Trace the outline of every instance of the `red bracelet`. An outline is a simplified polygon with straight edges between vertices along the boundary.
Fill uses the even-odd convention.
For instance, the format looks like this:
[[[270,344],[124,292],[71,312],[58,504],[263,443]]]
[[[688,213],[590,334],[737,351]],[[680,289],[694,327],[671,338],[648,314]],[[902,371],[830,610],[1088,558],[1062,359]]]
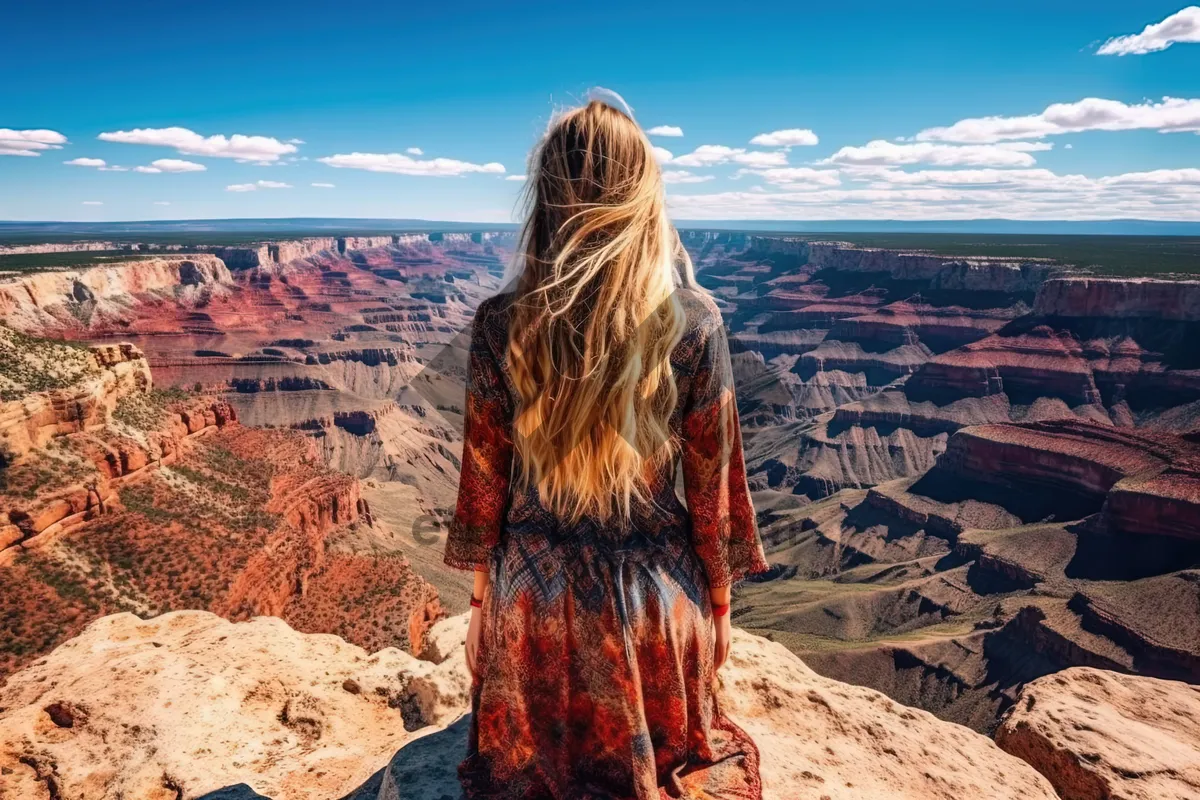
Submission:
[[[476,608],[482,608],[482,600],[472,596],[470,602],[471,607]]]
[[[719,617],[724,616],[729,613],[730,608],[729,604],[718,605],[714,604],[712,610],[714,617]]]

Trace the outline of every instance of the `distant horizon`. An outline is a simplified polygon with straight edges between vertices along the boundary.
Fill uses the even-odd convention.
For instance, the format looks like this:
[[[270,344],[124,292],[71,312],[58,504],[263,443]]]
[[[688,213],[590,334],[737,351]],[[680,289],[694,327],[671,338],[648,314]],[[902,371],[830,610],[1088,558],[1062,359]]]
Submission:
[[[682,219],[673,221],[679,230],[712,230],[772,233],[926,233],[1016,235],[1200,236],[1200,221],[1126,218],[1098,220],[1029,220],[992,217],[973,219],[890,220],[886,219],[802,220],[696,220]],[[329,229],[330,233],[397,232],[516,231],[519,223],[441,219],[335,216],[287,216],[283,217],[236,217],[116,220],[110,221],[51,220],[0,220],[0,236],[20,234],[26,237],[42,232],[59,236],[67,235],[94,236],[196,230],[212,233],[241,233],[259,230],[264,233],[316,233],[302,228]]]

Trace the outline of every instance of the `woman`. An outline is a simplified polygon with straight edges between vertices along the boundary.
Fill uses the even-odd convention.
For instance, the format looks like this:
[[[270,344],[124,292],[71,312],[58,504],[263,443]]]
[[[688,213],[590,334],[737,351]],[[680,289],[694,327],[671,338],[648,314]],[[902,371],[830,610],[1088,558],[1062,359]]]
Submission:
[[[468,798],[542,799],[761,798],[757,750],[747,735],[720,712],[714,691],[715,673],[728,655],[730,585],[746,574],[766,570],[747,487],[727,344],[718,308],[694,283],[691,264],[666,213],[662,179],[649,142],[629,113],[595,100],[556,119],[532,157],[515,289],[482,302],[473,325],[461,483],[444,561],[451,566],[476,570],[466,657],[474,678],[472,732],[460,774]],[[682,465],[686,510],[675,492],[677,465]]]

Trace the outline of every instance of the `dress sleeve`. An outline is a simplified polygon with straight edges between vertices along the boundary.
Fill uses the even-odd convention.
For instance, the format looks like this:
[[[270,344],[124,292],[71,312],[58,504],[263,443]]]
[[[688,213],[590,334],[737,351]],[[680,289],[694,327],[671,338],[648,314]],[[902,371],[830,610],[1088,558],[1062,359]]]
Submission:
[[[464,445],[457,503],[446,544],[443,562],[452,567],[464,569],[487,568],[492,550],[498,544],[508,505],[513,453],[511,398],[504,382],[498,360],[485,334],[486,322],[477,315],[472,327],[464,416]]]
[[[692,526],[692,543],[707,572],[711,587],[721,588],[739,580],[747,574],[768,570],[757,528],[755,513],[749,496],[728,344],[723,326],[717,324],[704,342],[692,380],[683,420],[682,458],[685,494]]]

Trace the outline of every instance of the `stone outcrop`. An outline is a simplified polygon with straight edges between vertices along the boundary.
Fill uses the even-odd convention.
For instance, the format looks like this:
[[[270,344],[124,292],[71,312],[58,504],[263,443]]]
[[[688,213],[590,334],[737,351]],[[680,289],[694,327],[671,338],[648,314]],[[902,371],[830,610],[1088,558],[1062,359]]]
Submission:
[[[110,318],[119,318],[137,298],[170,298],[184,305],[199,303],[216,292],[226,291],[232,283],[232,277],[223,260],[211,255],[152,257],[98,266],[83,270],[36,273],[0,282],[0,318],[10,327],[29,332],[68,330],[96,325]]]
[[[1169,681],[1123,675],[1082,667],[1063,671],[1027,684],[996,732],[996,741],[1004,750],[1029,762],[1050,780],[1062,800],[1194,800],[1200,797],[1200,687]]]
[[[930,281],[932,289],[997,292],[1013,294],[1036,292],[1044,281],[1067,270],[1049,261],[1035,259],[1021,260],[994,258],[944,256],[921,252],[909,252],[861,247],[839,242],[811,242],[808,262],[820,267],[849,272],[885,273],[898,280]]]
[[[1047,281],[1038,292],[1033,311],[1036,315],[1050,317],[1085,317],[1122,319],[1145,318],[1166,321],[1200,322],[1200,281],[1183,281],[1125,278],[1065,277]]]
[[[435,625],[422,661],[393,648],[371,655],[334,637],[298,634],[276,619],[260,618],[236,625],[202,612],[176,612],[143,622],[129,613],[103,618],[34,666],[12,677],[0,694],[0,785],[29,800],[138,800],[179,797],[189,800],[219,789],[244,785],[275,800],[392,797],[435,800],[458,792],[453,769],[464,749],[465,723],[453,721],[467,710],[469,681],[462,659],[463,618]],[[722,703],[755,740],[761,752],[765,797],[774,800],[808,797],[841,800],[876,797],[940,800],[981,797],[997,800],[1051,800],[1056,797],[1044,777],[979,734],[893,702],[877,692],[821,678],[779,645],[736,630],[731,661],[722,673]],[[381,783],[399,795],[379,793]]]
[[[435,666],[393,647],[371,654],[330,635],[301,635],[276,618],[262,617],[236,625],[209,613],[184,611],[141,621],[130,613],[105,617],[31,668],[11,678],[0,693],[0,796],[36,800],[159,800],[188,798],[244,783],[274,800],[338,798],[372,775],[405,742],[454,720],[466,708],[469,679],[461,657]]]
[[[69,385],[42,391],[29,391],[27,386],[13,387],[20,397],[0,404],[0,449],[6,450],[11,458],[23,455],[33,448],[43,446],[57,436],[84,431],[105,424],[120,398],[134,392],[146,392],[151,386],[150,368],[142,352],[131,344],[100,345],[83,351],[48,342],[20,344],[23,358],[28,359],[30,371],[44,372],[62,368],[65,362],[74,360],[73,375],[61,382]]]
[[[136,438],[81,434],[70,431],[71,423],[63,424],[66,439],[58,444],[60,450],[74,453],[89,469],[78,476],[30,496],[16,496],[0,492],[4,507],[0,509],[0,565],[29,548],[45,546],[58,535],[122,507],[117,494],[122,485],[143,479],[148,472],[174,463],[189,438],[206,434],[236,422],[236,411],[225,401],[201,399],[164,412],[159,427]],[[51,461],[41,468],[63,468]],[[105,418],[96,427],[104,427]]]
[[[1043,493],[1062,492],[1072,498],[1072,504],[1088,512],[1102,510],[1105,523],[1115,531],[1200,540],[1200,448],[1193,442],[1167,435],[1145,433],[1079,421],[1059,420],[1024,424],[979,425],[961,429],[950,438],[937,469],[971,480]]]

